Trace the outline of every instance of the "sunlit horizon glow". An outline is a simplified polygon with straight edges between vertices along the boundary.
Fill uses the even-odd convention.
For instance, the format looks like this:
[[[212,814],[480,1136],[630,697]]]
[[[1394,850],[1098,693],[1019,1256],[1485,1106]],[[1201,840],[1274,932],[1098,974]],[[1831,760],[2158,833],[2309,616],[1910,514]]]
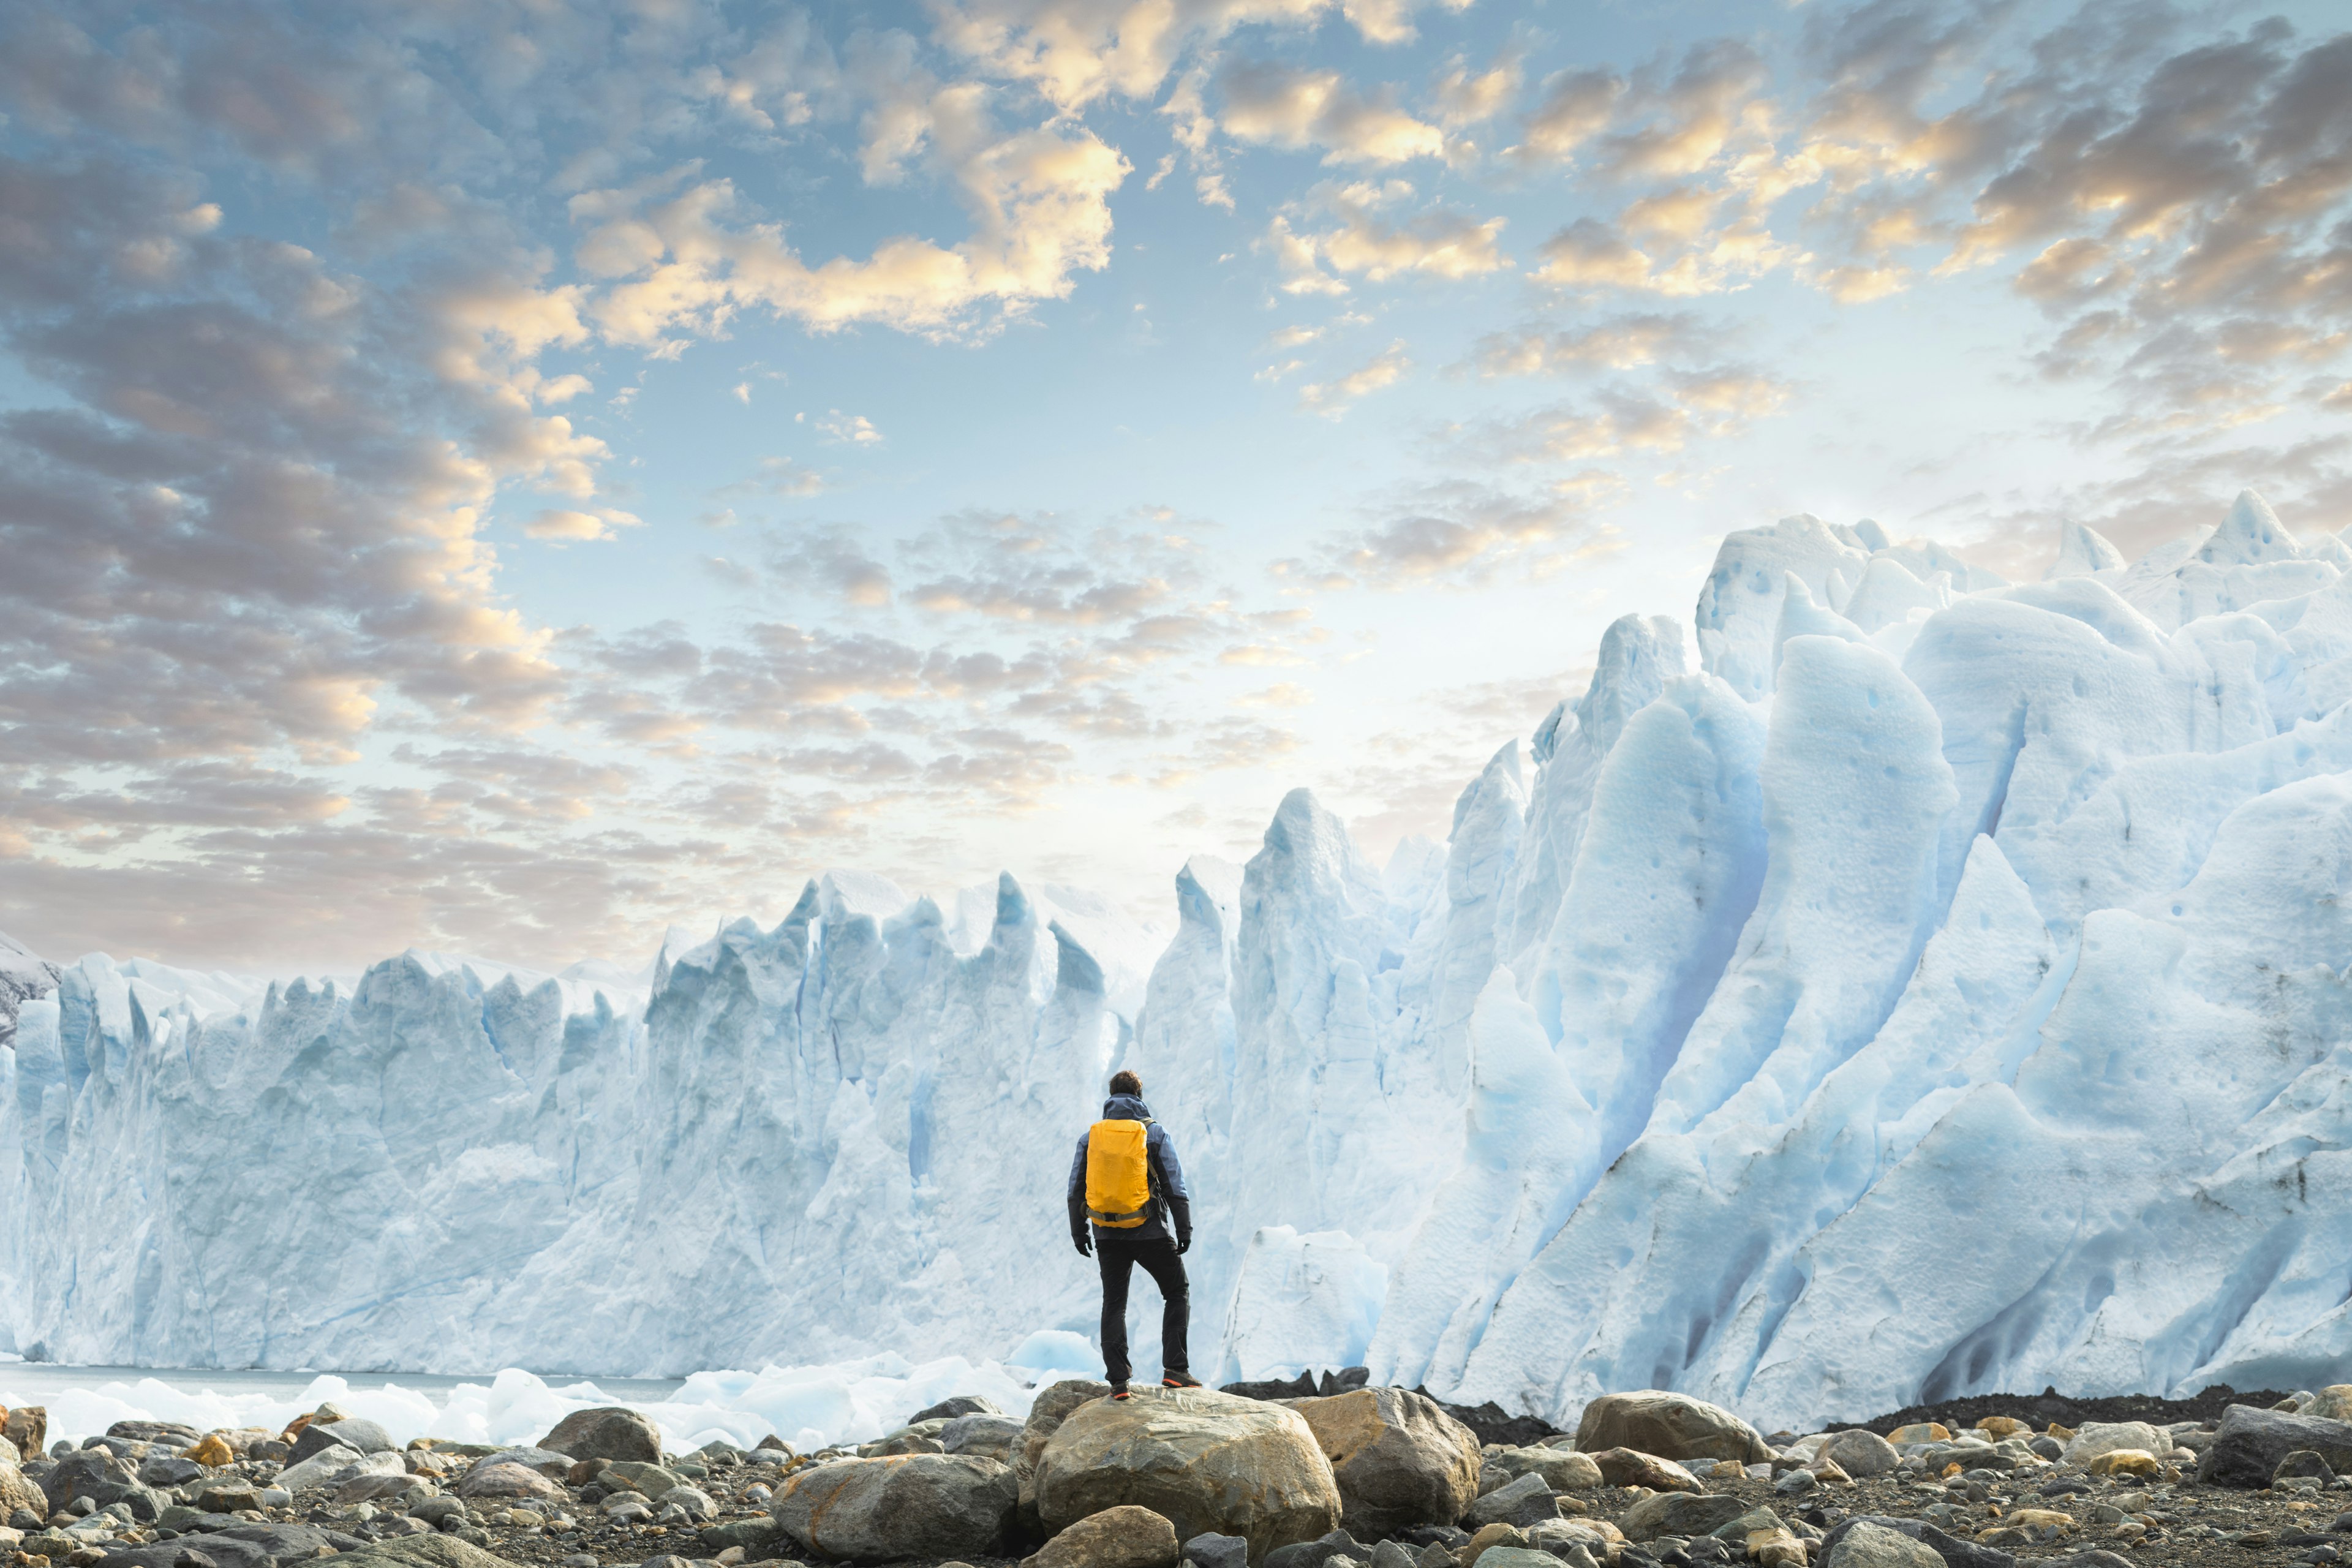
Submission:
[[[1311,786],[1379,860],[1408,835],[1443,840],[1454,796],[1487,758],[1580,689],[1602,627],[1622,613],[1687,616],[1719,537],[1797,510],[1937,540],[2010,578],[2039,577],[2071,518],[2136,556],[2258,489],[2297,531],[2352,523],[2352,37],[2317,3],[2219,14],[2156,5],[1511,5],[1468,0],[957,0],[832,12],[790,5],[26,4],[0,23],[0,928],[55,960],[93,950],[257,973],[348,969],[411,945],[553,968],[590,956],[637,968],[670,925],[782,918],[810,875],[856,866],[942,900],[996,873],[1099,890],[1163,924],[1188,855],[1246,858],[1285,791]]]

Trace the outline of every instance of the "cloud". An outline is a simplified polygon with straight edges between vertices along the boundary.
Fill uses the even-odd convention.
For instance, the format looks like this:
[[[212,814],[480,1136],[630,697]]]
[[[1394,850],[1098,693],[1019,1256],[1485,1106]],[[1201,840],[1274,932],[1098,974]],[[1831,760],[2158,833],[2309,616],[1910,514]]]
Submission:
[[[1392,590],[1422,585],[1481,586],[1507,571],[1522,579],[1542,579],[1575,562],[1613,551],[1620,543],[1598,514],[1622,495],[1623,482],[1612,473],[1589,470],[1535,493],[1509,490],[1469,480],[1447,480],[1414,486],[1374,502],[1367,525],[1327,537],[1317,556],[1276,563],[1276,578],[1330,590],[1361,586]]]
[[[616,538],[619,528],[642,526],[642,520],[632,514],[607,507],[593,512],[562,509],[544,509],[524,524],[524,532],[530,538],[560,546],[575,542],[607,541]]]
[[[1290,149],[1326,147],[1325,163],[1391,164],[1444,153],[1444,132],[1395,107],[1392,89],[1364,96],[1353,91],[1337,70],[1303,70],[1271,62],[1244,60],[1228,64],[1217,79],[1224,99],[1222,129],[1241,140]]]
[[[1356,400],[1399,382],[1412,367],[1401,339],[1370,362],[1329,382],[1301,385],[1297,400],[1299,408],[1332,418],[1340,417]]]
[[[1482,376],[1493,378],[1601,368],[1628,370],[1666,359],[1688,360],[1704,350],[1720,346],[1724,331],[1686,314],[1628,313],[1570,331],[1528,325],[1511,332],[1486,334],[1474,347],[1474,362]]]
[[[1791,389],[1788,383],[1752,369],[1724,366],[1667,373],[1650,385],[1616,384],[1602,388],[1589,403],[1539,410],[1482,426],[1473,435],[1473,443],[1513,461],[1584,462],[1637,452],[1670,456],[1702,439],[1726,439],[1783,407]]]
[[[881,445],[884,438],[882,433],[864,416],[845,414],[836,407],[813,423],[828,442],[863,447]]]
[[[1263,244],[1286,276],[1280,288],[1292,294],[1345,293],[1348,286],[1335,274],[1356,273],[1375,283],[1411,273],[1460,280],[1499,270],[1510,265],[1496,247],[1506,220],[1477,218],[1440,206],[1424,208],[1396,220],[1385,215],[1412,199],[1415,187],[1402,180],[1321,184],[1272,219]],[[1327,226],[1301,232],[1295,225],[1318,223]]]
[[[997,78],[1029,83],[1060,111],[1073,111],[1110,95],[1137,100],[1151,98],[1186,54],[1205,49],[1240,28],[1255,25],[1310,26],[1337,11],[1370,43],[1399,43],[1413,37],[1414,0],[1116,0],[1108,5],[1087,0],[946,0],[935,11],[937,39]],[[1449,8],[1460,8],[1467,0],[1439,0]]]
[[[748,217],[731,180],[706,180],[675,190],[610,187],[572,197],[583,262],[614,280],[591,303],[588,312],[609,339],[648,348],[677,340],[672,334],[714,335],[740,310],[761,309],[824,332],[867,321],[934,336],[987,328],[990,308],[998,321],[1070,292],[1073,274],[1108,265],[1111,221],[1108,199],[1131,169],[1125,157],[1085,129],[1045,127],[1001,134],[971,112],[931,128],[939,155],[971,218],[972,235],[950,247],[909,236],[885,240],[862,260],[841,255],[812,267],[785,239],[782,226]]]

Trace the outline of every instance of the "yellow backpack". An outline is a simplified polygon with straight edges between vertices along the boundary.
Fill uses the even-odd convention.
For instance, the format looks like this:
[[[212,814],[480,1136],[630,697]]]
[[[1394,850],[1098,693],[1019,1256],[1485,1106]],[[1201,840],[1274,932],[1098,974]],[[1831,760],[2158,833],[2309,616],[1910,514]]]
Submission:
[[[1089,1216],[1095,1224],[1109,1228],[1131,1228],[1141,1225],[1150,1217],[1151,1202],[1148,1167],[1148,1122],[1130,1120],[1104,1120],[1091,1125],[1088,1137],[1086,1198]]]

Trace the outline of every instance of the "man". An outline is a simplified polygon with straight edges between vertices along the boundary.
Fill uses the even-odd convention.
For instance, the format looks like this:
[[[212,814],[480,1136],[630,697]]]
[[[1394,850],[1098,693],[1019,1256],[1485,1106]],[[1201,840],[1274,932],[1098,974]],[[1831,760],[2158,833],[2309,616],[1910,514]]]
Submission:
[[[1103,1290],[1101,1342],[1113,1399],[1128,1399],[1130,1371],[1126,1320],[1132,1267],[1140,1263],[1163,1293],[1162,1384],[1172,1389],[1202,1386],[1188,1372],[1189,1287],[1180,1256],[1190,1247],[1192,1230],[1189,1200],[1172,1143],[1142,1102],[1139,1077],[1123,1069],[1112,1077],[1102,1119],[1079,1138],[1069,1180],[1067,1204],[1074,1245],[1082,1256],[1091,1253],[1097,1258]]]

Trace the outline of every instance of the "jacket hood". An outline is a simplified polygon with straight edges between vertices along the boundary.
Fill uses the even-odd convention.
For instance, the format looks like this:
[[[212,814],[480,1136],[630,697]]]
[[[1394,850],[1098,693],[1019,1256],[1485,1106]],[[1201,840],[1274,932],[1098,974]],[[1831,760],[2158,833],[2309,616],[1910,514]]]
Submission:
[[[1147,1121],[1153,1120],[1144,1101],[1139,1097],[1122,1094],[1111,1096],[1103,1105],[1102,1120],[1130,1120]]]

